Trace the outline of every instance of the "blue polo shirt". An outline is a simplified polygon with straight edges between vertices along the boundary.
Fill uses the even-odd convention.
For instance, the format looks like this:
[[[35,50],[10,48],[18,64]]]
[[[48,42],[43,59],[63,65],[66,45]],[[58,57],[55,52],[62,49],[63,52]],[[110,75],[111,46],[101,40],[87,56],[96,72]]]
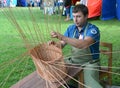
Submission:
[[[94,60],[99,58],[99,48],[100,36],[100,32],[98,28],[99,27],[97,27],[94,25],[90,23],[88,23],[84,26],[83,27],[79,33],[79,31],[76,25],[74,24],[73,24],[69,26],[64,34],[64,36],[71,38],[74,38],[79,39],[81,35],[83,40],[84,40],[84,37],[87,36],[92,38],[95,42],[95,43],[90,46],[89,46],[92,56],[92,57]],[[85,26],[89,25],[88,26],[88,27]]]

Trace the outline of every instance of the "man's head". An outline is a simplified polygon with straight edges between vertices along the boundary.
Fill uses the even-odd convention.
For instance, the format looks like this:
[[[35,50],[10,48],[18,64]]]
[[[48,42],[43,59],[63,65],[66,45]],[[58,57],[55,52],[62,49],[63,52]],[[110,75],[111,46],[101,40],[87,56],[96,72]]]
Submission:
[[[87,16],[88,14],[88,9],[85,5],[81,4],[79,4],[74,7],[72,12],[74,13],[81,12],[82,12],[84,16]]]
[[[81,27],[86,23],[88,16],[88,9],[85,5],[81,4],[79,4],[74,7],[72,13],[73,11],[73,20],[76,25],[76,26]]]

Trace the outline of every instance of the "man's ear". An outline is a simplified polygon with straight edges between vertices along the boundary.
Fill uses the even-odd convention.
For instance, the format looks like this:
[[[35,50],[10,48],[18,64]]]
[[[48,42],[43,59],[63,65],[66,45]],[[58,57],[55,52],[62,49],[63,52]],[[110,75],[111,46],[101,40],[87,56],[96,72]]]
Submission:
[[[85,17],[86,21],[88,19],[88,15],[86,15]]]

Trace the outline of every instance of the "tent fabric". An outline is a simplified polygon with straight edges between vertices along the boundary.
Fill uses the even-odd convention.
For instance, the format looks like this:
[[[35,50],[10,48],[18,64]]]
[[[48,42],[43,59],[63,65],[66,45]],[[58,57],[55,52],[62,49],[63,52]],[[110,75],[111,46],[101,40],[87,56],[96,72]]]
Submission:
[[[23,7],[27,6],[27,1],[25,0],[17,0],[17,6],[23,6]]]
[[[102,1],[103,0],[88,0],[87,3],[87,5],[89,12],[88,18],[91,18],[96,17],[101,15]]]
[[[112,19],[116,17],[116,0],[103,0],[102,3],[102,8],[101,19],[104,20],[108,20]],[[120,1],[120,0],[117,0],[119,1]]]
[[[120,0],[116,0],[116,15],[118,20],[120,20]]]
[[[21,6],[26,7],[27,5],[27,4],[26,0],[20,0],[21,4]]]

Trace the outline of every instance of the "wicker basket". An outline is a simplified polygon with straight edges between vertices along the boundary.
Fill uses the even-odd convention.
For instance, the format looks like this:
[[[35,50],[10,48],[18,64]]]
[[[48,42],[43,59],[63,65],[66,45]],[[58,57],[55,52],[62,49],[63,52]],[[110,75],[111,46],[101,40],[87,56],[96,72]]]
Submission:
[[[65,67],[63,58],[62,51],[61,49],[54,46],[54,45],[41,44],[37,46],[31,50],[30,51],[30,55],[31,55],[37,70],[37,72],[39,75],[39,76],[48,81],[55,82],[59,80],[59,81],[67,76],[63,73],[67,73],[66,67]],[[62,64],[59,64],[60,63]]]

